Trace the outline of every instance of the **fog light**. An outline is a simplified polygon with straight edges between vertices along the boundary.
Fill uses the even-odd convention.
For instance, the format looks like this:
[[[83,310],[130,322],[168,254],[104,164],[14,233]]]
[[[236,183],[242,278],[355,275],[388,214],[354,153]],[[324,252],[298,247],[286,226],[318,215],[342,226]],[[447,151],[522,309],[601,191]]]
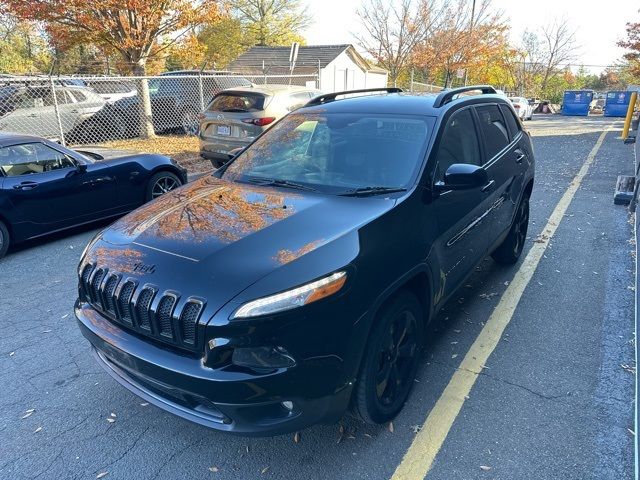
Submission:
[[[282,401],[282,406],[286,409],[290,411],[294,410],[293,409],[293,403],[290,401],[284,401],[283,403]]]
[[[233,349],[232,363],[238,366],[253,368],[285,368],[295,366],[295,360],[290,356],[286,350],[281,347],[274,347],[266,346],[264,347],[242,348]]]

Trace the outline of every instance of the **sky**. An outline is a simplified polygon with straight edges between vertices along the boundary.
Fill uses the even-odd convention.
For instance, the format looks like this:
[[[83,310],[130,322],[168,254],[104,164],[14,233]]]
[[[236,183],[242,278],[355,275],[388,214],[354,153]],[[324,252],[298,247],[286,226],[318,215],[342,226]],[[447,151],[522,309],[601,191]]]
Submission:
[[[640,21],[640,3],[633,0],[610,0],[601,3],[590,0],[492,0],[494,7],[502,11],[507,22],[511,28],[511,38],[514,43],[518,42],[524,29],[535,30],[556,18],[566,16],[576,31],[577,42],[580,46],[576,64],[594,65],[586,68],[595,73],[602,71],[604,66],[615,63],[625,51],[616,46],[616,42],[625,37],[625,23],[629,21]],[[314,22],[305,33],[308,44],[328,44],[355,43],[352,33],[357,32],[360,28],[356,11],[362,4],[362,0],[302,0],[308,7]]]

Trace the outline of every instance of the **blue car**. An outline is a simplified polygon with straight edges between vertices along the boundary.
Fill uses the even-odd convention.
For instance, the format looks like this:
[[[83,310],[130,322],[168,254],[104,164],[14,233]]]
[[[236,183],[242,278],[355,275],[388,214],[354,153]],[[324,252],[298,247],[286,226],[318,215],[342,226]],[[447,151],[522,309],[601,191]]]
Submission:
[[[163,155],[103,152],[95,151],[75,151],[39,137],[14,134],[0,133],[0,258],[5,255],[10,245],[54,232],[89,223],[122,215],[167,192],[175,189],[187,182],[186,171],[171,159]]]

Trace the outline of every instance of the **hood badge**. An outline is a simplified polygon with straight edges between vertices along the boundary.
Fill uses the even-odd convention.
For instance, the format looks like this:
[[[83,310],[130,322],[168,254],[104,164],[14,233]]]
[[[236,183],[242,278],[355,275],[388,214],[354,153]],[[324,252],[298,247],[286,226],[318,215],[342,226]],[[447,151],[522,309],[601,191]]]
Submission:
[[[136,273],[147,274],[151,274],[155,272],[156,265],[150,265],[139,262],[134,264],[133,268],[133,272]]]

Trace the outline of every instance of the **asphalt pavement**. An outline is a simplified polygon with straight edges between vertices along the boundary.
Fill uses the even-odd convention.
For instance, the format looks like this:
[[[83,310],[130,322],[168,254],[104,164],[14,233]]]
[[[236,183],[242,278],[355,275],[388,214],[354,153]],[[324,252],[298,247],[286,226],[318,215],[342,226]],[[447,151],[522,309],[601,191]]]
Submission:
[[[393,424],[372,428],[346,416],[339,424],[318,426],[300,432],[299,437],[249,438],[231,436],[194,425],[153,407],[119,386],[96,364],[73,318],[72,308],[76,295],[76,265],[81,251],[96,229],[83,229],[15,247],[0,264],[0,479],[137,479],[251,479],[255,478],[318,479],[383,479],[392,477],[422,425],[518,271],[518,266],[505,269],[487,258],[434,322],[428,346],[410,401]],[[533,132],[538,174],[532,195],[530,232],[526,250],[540,240],[539,234],[605,128],[611,127],[520,299],[507,328],[471,390],[435,458],[426,479],[633,479],[634,262],[631,219],[625,207],[612,205],[616,175],[633,173],[633,150],[618,139],[622,123],[600,117],[578,118],[536,116],[527,126]]]

